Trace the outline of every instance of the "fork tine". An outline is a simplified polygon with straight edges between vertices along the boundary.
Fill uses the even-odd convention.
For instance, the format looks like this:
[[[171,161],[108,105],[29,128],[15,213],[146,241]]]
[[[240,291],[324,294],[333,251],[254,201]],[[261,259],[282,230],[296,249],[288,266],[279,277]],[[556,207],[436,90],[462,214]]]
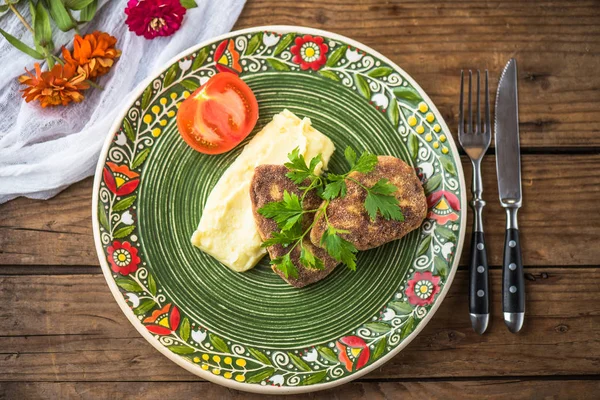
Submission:
[[[488,71],[486,68],[485,75],[485,131],[486,135],[491,135],[491,126],[490,105],[489,97],[488,80]]]
[[[465,71],[461,70],[461,74],[460,93],[459,107],[458,124],[458,130],[460,136],[464,133],[463,109],[463,103],[464,81],[464,72]]]
[[[472,72],[473,71],[469,70],[469,74],[468,93],[468,134],[472,134],[473,133],[472,124],[473,117],[472,110]]]
[[[480,72],[481,71],[477,70],[477,81],[476,90],[477,88],[476,100],[477,104],[476,109],[476,125],[475,123],[476,134],[482,134],[483,130],[481,129],[482,125],[482,123],[480,111]]]

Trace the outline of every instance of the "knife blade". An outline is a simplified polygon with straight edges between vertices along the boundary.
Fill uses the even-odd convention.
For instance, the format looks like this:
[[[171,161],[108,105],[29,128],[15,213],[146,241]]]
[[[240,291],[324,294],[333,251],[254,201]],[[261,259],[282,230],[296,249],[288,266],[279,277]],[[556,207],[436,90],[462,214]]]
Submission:
[[[503,309],[505,323],[511,332],[516,333],[522,328],[525,310],[525,292],[522,260],[517,219],[517,213],[522,204],[521,174],[519,132],[518,106],[517,65],[516,59],[510,59],[501,75],[496,98],[495,121],[495,129],[496,163],[500,203],[506,210],[507,218],[504,251],[503,270]]]

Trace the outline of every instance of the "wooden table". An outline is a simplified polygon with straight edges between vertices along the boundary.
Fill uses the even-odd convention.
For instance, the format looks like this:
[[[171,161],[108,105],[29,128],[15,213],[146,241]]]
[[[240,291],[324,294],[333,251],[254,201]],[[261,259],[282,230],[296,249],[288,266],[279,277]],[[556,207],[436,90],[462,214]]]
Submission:
[[[498,203],[493,148],[484,161],[485,198],[489,201],[485,213],[493,295],[493,315],[489,331],[481,337],[472,331],[468,317],[466,251],[450,293],[429,325],[406,349],[384,366],[353,383],[314,395],[315,399],[450,398],[600,398],[600,40],[600,4],[596,1],[462,1],[452,2],[316,0],[285,2],[278,0],[249,0],[235,28],[274,24],[302,25],[330,30],[353,38],[387,55],[415,78],[437,105],[451,129],[457,125],[459,75],[461,68],[489,68],[494,94],[501,69],[510,57],[518,58],[524,204],[519,216],[527,282],[527,317],[521,334],[510,334],[502,322],[500,298],[501,263],[505,216]],[[127,321],[110,293],[99,268],[90,226],[92,179],[88,177],[49,201],[13,200],[0,208],[0,399],[55,398],[264,398],[230,390],[204,381],[172,363],[148,344]],[[470,166],[465,158],[463,163],[469,182]]]

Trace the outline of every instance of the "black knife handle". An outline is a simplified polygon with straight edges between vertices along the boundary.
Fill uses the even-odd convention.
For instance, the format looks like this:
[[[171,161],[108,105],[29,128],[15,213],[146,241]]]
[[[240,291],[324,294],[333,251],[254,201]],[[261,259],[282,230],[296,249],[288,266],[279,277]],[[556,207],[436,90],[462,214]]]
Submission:
[[[488,274],[488,266],[485,242],[484,233],[480,232],[474,231],[472,235],[470,266],[469,301],[469,309],[471,314],[489,314],[489,297]]]
[[[504,248],[503,275],[503,309],[504,313],[525,313],[525,288],[523,268],[521,250],[519,236],[519,230],[515,228],[508,228],[506,232]]]

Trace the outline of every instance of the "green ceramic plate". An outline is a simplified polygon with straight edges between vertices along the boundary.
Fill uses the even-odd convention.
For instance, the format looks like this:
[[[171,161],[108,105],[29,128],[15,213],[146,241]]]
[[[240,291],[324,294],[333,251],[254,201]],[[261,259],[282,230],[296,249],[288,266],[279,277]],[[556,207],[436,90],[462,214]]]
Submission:
[[[384,56],[362,44],[333,33],[300,27],[268,26],[233,32],[202,44],[179,55],[138,94],[113,127],[103,149],[96,172],[93,202],[93,224],[97,250],[106,280],[121,309],[141,334],[165,356],[202,378],[240,390],[274,393],[304,392],[328,388],[355,379],[387,361],[409,343],[431,318],[450,286],[462,248],[465,223],[465,184],[457,151],[447,127],[433,103],[411,77]],[[255,132],[286,107],[300,117],[309,117],[317,129],[330,137],[338,148],[330,163],[330,171],[344,167],[343,150],[346,145],[380,154],[396,155],[414,166],[423,179],[430,210],[421,228],[403,239],[359,254],[356,273],[340,266],[324,280],[301,290],[291,287],[272,272],[266,256],[257,267],[245,273],[235,273],[190,244],[190,238],[199,221],[206,198],[215,184],[243,147],[215,157],[194,152],[180,138],[174,121],[179,103],[216,72],[226,70],[238,74],[252,88],[258,100],[260,117]]]

